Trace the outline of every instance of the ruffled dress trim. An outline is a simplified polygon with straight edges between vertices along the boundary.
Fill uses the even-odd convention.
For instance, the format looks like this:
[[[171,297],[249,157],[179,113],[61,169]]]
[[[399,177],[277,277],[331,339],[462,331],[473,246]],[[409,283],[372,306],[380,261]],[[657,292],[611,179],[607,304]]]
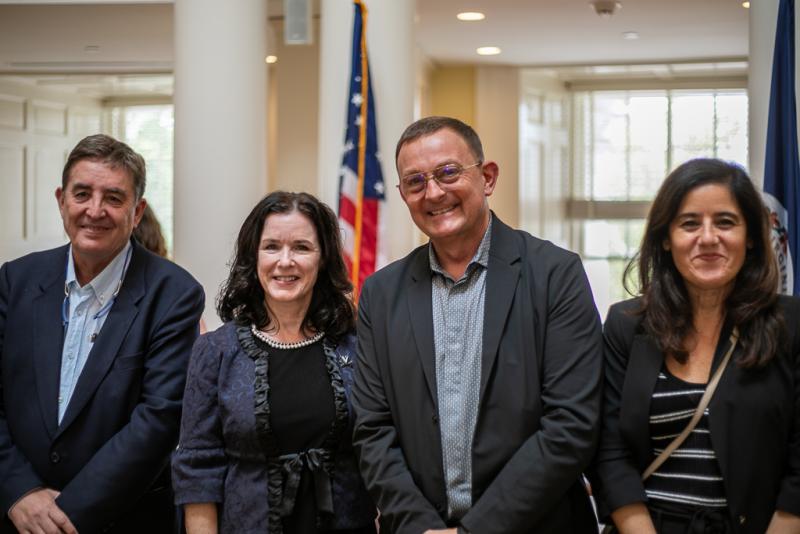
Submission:
[[[343,380],[337,361],[336,346],[326,337],[322,340],[325,363],[332,387],[335,417],[321,448],[304,451],[294,454],[279,456],[276,439],[270,425],[269,384],[268,380],[269,360],[269,346],[254,336],[248,326],[237,326],[237,336],[242,349],[254,362],[254,408],[256,432],[267,457],[268,495],[269,514],[269,534],[283,534],[282,516],[290,514],[294,506],[294,498],[302,471],[306,467],[311,471],[318,503],[317,524],[319,529],[326,529],[332,518],[332,490],[330,480],[333,475],[334,455],[345,433],[349,417]]]

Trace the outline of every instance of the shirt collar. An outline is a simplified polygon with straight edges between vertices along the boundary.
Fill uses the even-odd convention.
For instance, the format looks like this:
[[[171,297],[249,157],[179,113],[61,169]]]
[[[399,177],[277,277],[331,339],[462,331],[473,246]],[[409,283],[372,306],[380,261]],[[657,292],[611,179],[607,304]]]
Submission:
[[[477,250],[476,251],[465,272],[469,272],[470,268],[474,263],[486,268],[488,267],[489,255],[491,240],[492,216],[490,215],[489,223]],[[450,277],[444,270],[439,263],[432,245],[428,246],[430,268],[432,271],[447,277]]]
[[[128,252],[132,245],[129,240],[125,246],[103,270],[82,288],[77,280],[72,251],[72,245],[70,245],[68,252],[68,260],[66,278],[66,284],[71,288],[77,288],[82,289],[90,287],[102,306],[113,296],[117,289],[118,282],[123,278],[127,269],[126,260],[128,256]]]

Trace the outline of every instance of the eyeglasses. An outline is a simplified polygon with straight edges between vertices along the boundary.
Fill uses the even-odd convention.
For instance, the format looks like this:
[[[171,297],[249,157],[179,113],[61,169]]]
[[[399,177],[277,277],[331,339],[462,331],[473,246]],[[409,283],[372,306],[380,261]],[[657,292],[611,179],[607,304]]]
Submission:
[[[398,187],[404,196],[416,195],[422,192],[426,189],[428,181],[434,179],[439,185],[446,184],[444,185],[455,183],[466,170],[479,166],[483,163],[479,161],[471,165],[465,167],[455,163],[449,163],[438,167],[428,172],[418,172],[401,177]]]

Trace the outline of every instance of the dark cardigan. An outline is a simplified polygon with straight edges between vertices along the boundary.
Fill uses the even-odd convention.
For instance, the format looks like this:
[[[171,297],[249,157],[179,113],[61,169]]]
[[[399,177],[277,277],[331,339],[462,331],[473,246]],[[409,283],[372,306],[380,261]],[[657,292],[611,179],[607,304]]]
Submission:
[[[173,481],[177,504],[214,502],[219,504],[220,533],[280,532],[278,508],[282,498],[281,464],[272,459],[268,461],[268,452],[275,442],[270,430],[267,374],[268,354],[265,345],[255,342],[247,327],[227,323],[217,330],[201,337],[195,345],[189,367],[179,446],[173,456]],[[334,395],[336,419],[324,446],[330,453],[321,455],[322,470],[330,477],[333,515],[325,514],[322,518],[330,529],[350,529],[370,525],[374,520],[376,510],[361,480],[351,443],[353,419],[350,399],[355,363],[355,336],[349,334],[336,345],[326,338],[323,342],[327,367]]]

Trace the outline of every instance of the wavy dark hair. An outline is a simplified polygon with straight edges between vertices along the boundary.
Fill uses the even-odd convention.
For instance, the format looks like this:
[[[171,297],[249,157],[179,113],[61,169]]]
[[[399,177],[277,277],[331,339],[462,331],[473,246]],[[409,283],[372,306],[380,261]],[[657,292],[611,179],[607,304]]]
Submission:
[[[639,293],[642,297],[639,312],[643,319],[643,327],[663,352],[671,354],[680,362],[685,362],[688,355],[684,342],[693,329],[693,310],[683,278],[674,264],[671,252],[664,249],[664,243],[669,240],[669,229],[685,196],[695,188],[709,184],[720,184],[728,188],[742,213],[746,224],[748,246],[743,264],[725,301],[726,318],[739,328],[742,353],[737,362],[742,367],[760,367],[769,362],[779,350],[785,337],[783,317],[777,306],[778,271],[771,243],[768,213],[758,193],[746,172],[736,164],[714,159],[694,159],[680,165],[663,182],[652,204],[640,249],[624,271],[625,288],[632,294],[630,281],[636,278],[632,273],[638,270]]]
[[[239,232],[228,277],[222,286],[216,304],[218,314],[223,321],[234,321],[241,325],[253,324],[262,329],[268,326],[271,321],[266,308],[264,291],[258,278],[257,269],[258,250],[265,221],[269,215],[278,213],[283,214],[296,211],[308,217],[315,229],[320,247],[320,265],[309,308],[303,322],[303,328],[325,332],[328,337],[337,340],[355,329],[355,312],[351,297],[352,287],[343,258],[340,230],[336,216],[329,207],[310,194],[279,191],[268,194],[256,205],[245,220]]]

